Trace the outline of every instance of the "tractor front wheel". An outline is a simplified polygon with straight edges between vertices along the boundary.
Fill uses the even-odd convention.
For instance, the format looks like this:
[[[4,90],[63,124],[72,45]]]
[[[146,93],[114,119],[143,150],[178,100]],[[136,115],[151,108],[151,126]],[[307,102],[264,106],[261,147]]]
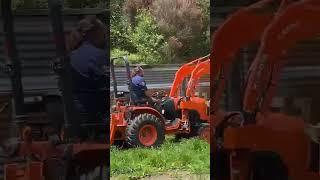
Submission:
[[[131,147],[156,147],[160,146],[163,142],[165,138],[165,128],[163,122],[162,122],[155,116],[154,115],[145,113],[146,114],[141,114],[135,117],[128,125],[126,133],[127,139],[127,144]]]

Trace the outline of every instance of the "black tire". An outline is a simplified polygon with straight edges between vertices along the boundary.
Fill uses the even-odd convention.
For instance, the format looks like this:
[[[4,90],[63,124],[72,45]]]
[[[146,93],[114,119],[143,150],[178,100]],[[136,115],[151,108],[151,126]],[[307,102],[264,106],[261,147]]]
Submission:
[[[249,179],[252,180],[271,180],[269,179],[276,180],[288,180],[288,173],[287,169],[285,165],[278,156],[268,153],[269,154],[263,153],[262,154],[258,154],[253,157],[253,159],[250,170]]]
[[[119,148],[124,149],[122,148],[127,148],[127,145],[125,141],[121,140],[115,140],[113,143],[113,145]]]
[[[177,134],[175,135],[175,139],[178,141],[185,138],[186,139],[193,138],[198,136],[198,132],[202,125],[201,123],[200,116],[197,111],[190,111],[189,117],[190,129],[190,133],[186,134],[186,133]]]
[[[129,147],[157,147],[164,143],[165,135],[165,128],[164,124],[160,119],[155,116],[154,115],[145,113],[146,114],[141,114],[135,117],[128,125],[126,133],[127,139],[126,143],[127,143]],[[139,133],[142,128],[143,127],[147,125],[149,125],[155,128],[157,137],[156,138],[156,139],[152,145],[147,146],[142,143],[139,138]]]

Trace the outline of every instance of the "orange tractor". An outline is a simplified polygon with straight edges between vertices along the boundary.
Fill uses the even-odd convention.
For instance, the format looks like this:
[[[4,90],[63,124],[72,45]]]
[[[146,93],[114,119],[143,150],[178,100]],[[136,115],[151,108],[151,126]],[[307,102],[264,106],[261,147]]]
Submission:
[[[285,58],[289,49],[293,47],[300,41],[313,38],[320,33],[319,25],[316,23],[320,17],[320,2],[316,0],[286,1],[272,0],[263,0],[258,3],[241,10],[232,15],[216,32],[214,36],[212,49],[214,53],[210,57],[215,60],[212,66],[212,99],[218,99],[224,90],[224,80],[228,74],[229,67],[239,49],[253,42],[260,42],[259,50],[249,70],[244,89],[242,107],[239,112],[219,113],[217,101],[211,103],[212,132],[211,136],[214,141],[212,150],[214,179],[265,180],[269,179],[278,180],[294,179],[298,180],[305,179],[311,180],[320,179],[319,156],[316,143],[318,138],[318,128],[307,124],[301,119],[281,113],[275,113],[270,111],[271,102],[275,93],[281,70],[287,62]],[[240,29],[241,34],[234,33],[234,29]],[[225,37],[232,38],[228,42]]]
[[[16,108],[16,117],[12,124],[15,124],[14,129],[17,133],[7,143],[3,145],[5,154],[4,171],[5,180],[80,180],[81,176],[90,174],[95,170],[99,171],[96,176],[100,179],[107,179],[107,173],[109,172],[104,169],[109,167],[109,145],[106,139],[90,138],[80,143],[72,140],[69,132],[73,125],[71,121],[77,119],[77,114],[74,110],[70,78],[69,58],[66,50],[64,24],[62,18],[62,2],[59,0],[48,0],[49,8],[48,14],[51,21],[54,39],[56,44],[56,51],[57,59],[55,69],[59,78],[61,92],[65,111],[64,128],[65,129],[61,135],[53,131],[46,134],[47,139],[41,140],[34,140],[32,135],[34,130],[27,122],[23,121],[24,115],[23,89],[21,79],[21,63],[16,46],[13,14],[11,10],[11,0],[1,0],[4,33],[6,42],[5,44],[7,58],[9,64],[3,66],[6,71],[10,76],[12,84],[13,96]],[[109,129],[107,121],[100,123],[89,124],[80,124],[81,126],[90,129],[92,132],[103,129],[105,133]],[[103,134],[104,138],[107,135]]]
[[[195,60],[182,66],[176,73],[175,78],[168,97],[164,92],[157,92],[152,94],[152,98],[156,99],[155,104],[152,105],[145,102],[134,102],[132,97],[133,95],[131,90],[132,86],[129,63],[126,57],[121,57],[120,59],[124,60],[128,79],[128,86],[129,92],[118,92],[113,63],[115,59],[112,59],[110,65],[113,82],[116,105],[113,107],[111,115],[110,138],[111,144],[118,142],[125,143],[132,147],[155,147],[160,145],[163,143],[166,134],[174,134],[178,136],[191,136],[200,135],[209,138],[209,127],[208,123],[209,119],[209,109],[207,100],[200,97],[196,97],[195,90],[199,82],[200,77],[210,72],[210,59],[206,56]],[[191,76],[187,88],[183,88],[183,83],[187,80],[185,79]]]

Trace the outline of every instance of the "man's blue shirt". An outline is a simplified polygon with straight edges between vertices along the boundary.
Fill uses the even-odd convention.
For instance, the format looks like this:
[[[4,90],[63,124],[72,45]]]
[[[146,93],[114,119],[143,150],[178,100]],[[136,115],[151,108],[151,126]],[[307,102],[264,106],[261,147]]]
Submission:
[[[132,83],[137,86],[146,87],[146,84],[144,78],[138,75],[134,76],[132,79]]]
[[[106,114],[108,98],[109,98],[108,85],[107,71],[108,59],[105,51],[96,47],[88,42],[84,42],[79,48],[73,51],[70,55],[72,74],[72,83],[74,98],[76,102],[78,111],[86,112],[93,115],[92,117],[99,112],[103,114]]]
[[[147,89],[146,83],[143,77],[138,75],[137,75],[133,77],[132,80],[133,87],[133,91],[137,99],[145,98],[145,92]]]
[[[106,82],[107,82],[106,71],[108,60],[106,53],[103,49],[97,48],[88,42],[84,42],[79,48],[72,52],[70,56],[72,69],[75,71],[74,74],[79,74],[74,77],[75,89],[78,90],[87,90],[94,91],[98,89],[103,89],[108,88]]]

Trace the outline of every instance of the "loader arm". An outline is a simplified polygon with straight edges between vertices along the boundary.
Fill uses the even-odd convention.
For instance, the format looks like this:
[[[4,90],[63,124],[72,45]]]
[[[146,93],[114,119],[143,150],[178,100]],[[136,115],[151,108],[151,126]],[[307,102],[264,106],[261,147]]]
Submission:
[[[209,56],[208,54],[207,56],[199,58],[188,63],[183,65],[180,69],[176,72],[174,81],[173,82],[169,95],[171,97],[175,97],[179,96],[177,93],[183,82],[185,78],[189,76],[197,65],[202,62],[206,60]]]
[[[212,47],[210,59],[214,59],[213,63],[211,63],[211,74],[210,115],[210,127],[211,131],[210,136],[211,142],[214,146],[218,145],[212,140],[216,138],[216,128],[219,126],[223,126],[223,122],[225,118],[225,112],[218,111],[220,101],[224,92],[226,84],[226,79],[228,78],[235,55],[239,52],[241,48],[245,47],[252,43],[259,42],[265,29],[270,23],[277,12],[279,12],[292,2],[289,0],[262,0],[247,7],[242,8],[230,16],[216,31],[212,39]],[[214,154],[217,148],[210,148],[212,149],[211,153]],[[221,158],[218,154],[217,159]],[[214,166],[214,169],[219,167]]]
[[[192,72],[190,79],[187,86],[186,95],[187,97],[191,97],[195,95],[195,90],[200,78],[205,75],[210,74],[210,59],[205,60],[207,61],[202,62],[198,65],[196,67]]]
[[[196,87],[200,78],[204,75],[206,74],[210,74],[210,59],[206,58],[208,59],[198,64],[191,73],[191,76],[188,83],[186,91],[186,98],[182,101],[181,101],[179,106],[182,111],[182,122],[186,122],[189,117],[189,110],[194,110],[199,113],[201,119],[204,120],[209,120],[208,113],[208,107],[204,98],[195,97],[195,93]]]
[[[229,17],[219,28],[215,33],[213,37],[212,47],[212,51],[210,59],[214,59],[214,61],[211,65],[212,72],[211,77],[212,81],[211,86],[211,99],[213,99],[210,106],[211,108],[211,114],[215,113],[218,107],[219,101],[221,98],[225,88],[225,81],[228,77],[232,62],[235,56],[240,50],[242,48],[252,43],[260,41],[261,36],[265,29],[272,20],[276,12],[277,12],[286,7],[292,1],[284,0],[262,0],[254,4],[239,10]],[[237,31],[235,34],[235,29]]]
[[[273,22],[269,26],[263,36],[261,45],[250,70],[253,74],[248,77],[248,82],[245,90],[244,101],[244,109],[246,112],[253,113],[258,111],[263,112],[267,111],[272,99],[275,93],[281,70],[283,68],[287,61],[281,60],[286,56],[287,50],[295,46],[299,41],[311,39],[320,33],[320,25],[317,23],[320,17],[320,1],[316,0],[305,0],[292,4],[277,16]]]

